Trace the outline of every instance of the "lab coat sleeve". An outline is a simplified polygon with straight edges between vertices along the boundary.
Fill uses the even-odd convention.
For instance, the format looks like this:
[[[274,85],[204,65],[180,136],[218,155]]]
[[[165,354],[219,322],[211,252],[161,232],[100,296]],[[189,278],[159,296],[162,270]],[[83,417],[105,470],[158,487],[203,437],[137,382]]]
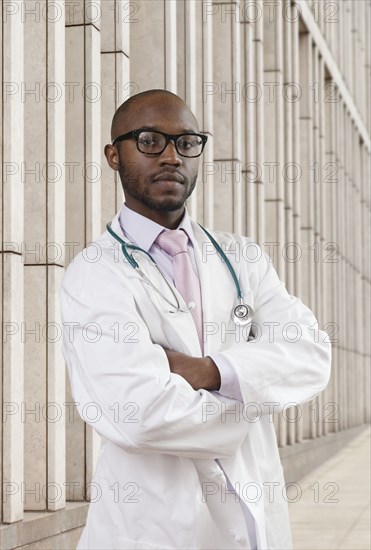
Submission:
[[[270,259],[266,254],[262,253],[258,264],[251,268],[246,260],[241,266],[240,281],[243,289],[253,289],[255,315],[251,330],[255,338],[219,351],[218,356],[228,362],[237,375],[244,403],[256,405],[257,415],[283,410],[291,405],[298,404],[311,400],[325,388],[329,380],[331,359],[331,347],[328,334],[318,329],[318,324],[312,312],[297,298],[288,294],[283,283],[279,279]]]
[[[138,313],[132,293],[122,280],[117,281],[103,261],[89,265],[79,254],[65,273],[61,291],[61,308],[63,328],[63,340],[62,351],[67,363],[72,392],[80,416],[102,436],[129,452],[138,453],[165,453],[192,458],[223,458],[232,456],[243,440],[248,429],[248,423],[235,422],[240,415],[237,409],[243,404],[227,398],[220,399],[206,390],[195,391],[181,376],[170,372],[168,360],[162,346],[152,343],[146,324]]]
[[[235,371],[228,361],[223,357],[216,353],[217,354],[210,354],[211,359],[213,360],[219,370],[221,381],[220,389],[216,393],[242,402],[243,400],[240,387],[238,378]]]

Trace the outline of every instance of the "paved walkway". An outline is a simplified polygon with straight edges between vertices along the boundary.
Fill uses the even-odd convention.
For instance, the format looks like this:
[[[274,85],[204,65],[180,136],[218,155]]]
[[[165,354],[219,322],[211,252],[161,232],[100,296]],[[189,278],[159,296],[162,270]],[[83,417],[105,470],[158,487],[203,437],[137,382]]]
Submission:
[[[294,487],[288,493],[289,500],[295,500],[302,490],[302,495],[297,501],[290,504],[290,515],[293,533],[294,550],[371,550],[370,526],[370,429],[357,436],[344,450],[335,455],[300,481],[300,487]]]

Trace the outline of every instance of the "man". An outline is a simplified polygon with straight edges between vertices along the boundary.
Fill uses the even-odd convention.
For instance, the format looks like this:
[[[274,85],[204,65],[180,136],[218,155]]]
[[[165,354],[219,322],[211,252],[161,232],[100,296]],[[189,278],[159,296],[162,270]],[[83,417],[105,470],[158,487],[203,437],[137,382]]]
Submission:
[[[87,522],[77,548],[84,549],[292,548],[283,477],[271,413],[282,411],[290,403],[302,403],[316,397],[328,383],[330,368],[330,347],[323,332],[314,333],[315,317],[299,299],[289,296],[266,255],[247,238],[210,230],[210,235],[225,252],[241,287],[242,299],[237,299],[237,285],[227,264],[202,227],[189,217],[184,203],[195,188],[200,157],[206,141],[192,113],[178,96],[163,90],[151,90],[129,98],[116,112],[112,124],[112,145],[106,145],[105,154],[110,167],[120,175],[126,201],[108,228],[94,244],[94,255],[85,250],[76,257],[67,270],[62,286],[62,317],[65,328],[63,350],[67,362],[72,390],[80,415],[101,434],[102,444],[93,480],[99,489],[99,497],[90,503]],[[254,319],[243,316],[247,304]],[[88,413],[93,405],[97,414]],[[234,310],[242,302],[242,310]]]

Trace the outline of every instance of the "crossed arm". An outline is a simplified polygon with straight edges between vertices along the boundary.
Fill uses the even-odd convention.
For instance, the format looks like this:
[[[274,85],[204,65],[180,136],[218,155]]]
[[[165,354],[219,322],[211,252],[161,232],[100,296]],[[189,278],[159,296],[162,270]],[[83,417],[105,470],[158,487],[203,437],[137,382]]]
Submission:
[[[220,389],[221,381],[220,372],[214,361],[209,356],[202,358],[197,358],[178,352],[164,348],[170,367],[170,371],[181,376],[191,385],[194,390],[205,389],[211,391]]]

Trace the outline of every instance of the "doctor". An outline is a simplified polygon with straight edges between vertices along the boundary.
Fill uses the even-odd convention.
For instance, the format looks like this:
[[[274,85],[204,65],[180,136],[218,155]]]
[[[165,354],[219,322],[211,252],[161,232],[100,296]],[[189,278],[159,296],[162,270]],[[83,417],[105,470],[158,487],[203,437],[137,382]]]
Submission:
[[[109,166],[119,173],[126,201],[101,237],[76,257],[66,271],[61,291],[63,347],[73,394],[80,416],[101,435],[101,446],[93,481],[100,495],[90,503],[87,521],[77,549],[288,549],[292,547],[283,476],[272,417],[292,404],[310,401],[326,387],[330,372],[330,348],[324,332],[314,333],[315,317],[300,300],[288,294],[265,253],[247,238],[218,231],[206,231],[190,217],[184,204],[195,188],[200,157],[207,141],[189,108],[178,96],[163,90],[150,90],[129,98],[115,113],[112,124],[112,143],[104,148]]]

